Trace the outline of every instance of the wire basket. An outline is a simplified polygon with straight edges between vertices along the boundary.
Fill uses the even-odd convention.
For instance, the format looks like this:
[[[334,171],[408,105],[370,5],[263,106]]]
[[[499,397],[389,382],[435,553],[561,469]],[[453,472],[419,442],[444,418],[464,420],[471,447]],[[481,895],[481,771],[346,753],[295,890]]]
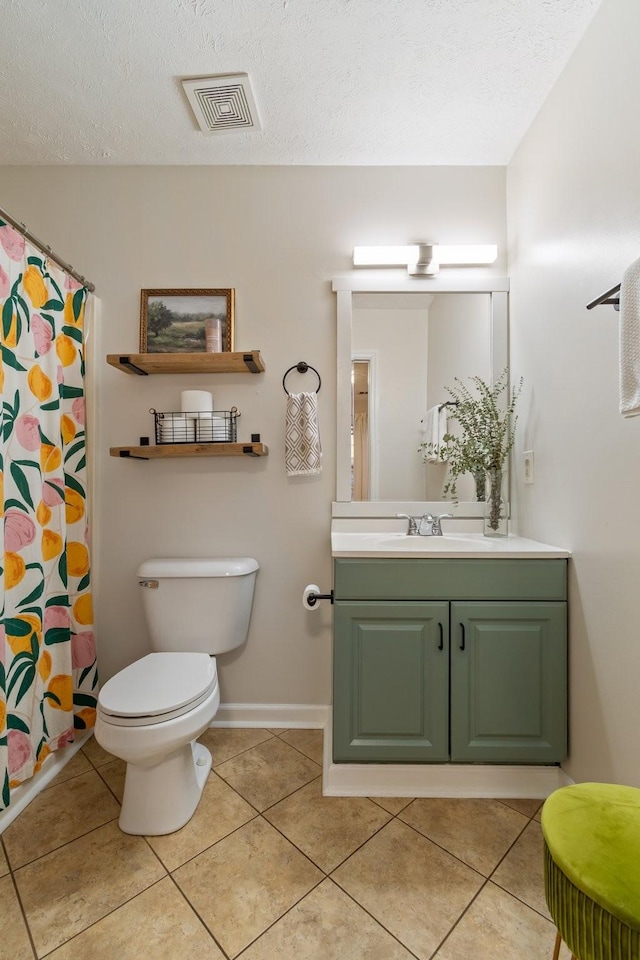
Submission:
[[[172,412],[159,412],[151,407],[150,411],[154,416],[156,444],[207,443],[236,442],[237,436],[237,420],[240,414],[235,407],[228,411]]]

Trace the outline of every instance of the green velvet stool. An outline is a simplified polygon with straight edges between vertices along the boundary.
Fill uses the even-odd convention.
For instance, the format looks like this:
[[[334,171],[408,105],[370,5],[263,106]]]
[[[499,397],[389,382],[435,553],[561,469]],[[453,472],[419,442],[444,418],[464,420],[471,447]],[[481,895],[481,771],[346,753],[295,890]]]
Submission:
[[[553,959],[557,960],[563,940],[576,960],[640,960],[640,789],[603,783],[585,783],[559,789],[548,797],[542,809],[542,828],[544,839],[545,896],[548,908],[558,930]]]

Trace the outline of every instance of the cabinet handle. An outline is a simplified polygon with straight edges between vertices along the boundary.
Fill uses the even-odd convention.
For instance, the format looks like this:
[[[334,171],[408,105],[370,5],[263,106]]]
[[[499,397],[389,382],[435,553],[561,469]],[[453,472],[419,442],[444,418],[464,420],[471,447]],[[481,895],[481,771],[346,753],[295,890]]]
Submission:
[[[438,650],[441,651],[444,649],[444,634],[443,627],[442,623],[439,623],[440,639],[438,647]]]
[[[460,622],[461,633],[461,637],[460,650],[464,652],[466,644],[465,627],[464,624]]]

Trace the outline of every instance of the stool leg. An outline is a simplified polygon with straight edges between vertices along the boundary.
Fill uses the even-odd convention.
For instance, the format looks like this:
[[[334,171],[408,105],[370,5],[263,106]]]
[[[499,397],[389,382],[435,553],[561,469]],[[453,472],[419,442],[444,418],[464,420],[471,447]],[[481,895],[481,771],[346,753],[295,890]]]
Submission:
[[[559,955],[562,941],[561,936],[559,932],[557,932],[555,943],[553,956],[552,960],[558,960]]]

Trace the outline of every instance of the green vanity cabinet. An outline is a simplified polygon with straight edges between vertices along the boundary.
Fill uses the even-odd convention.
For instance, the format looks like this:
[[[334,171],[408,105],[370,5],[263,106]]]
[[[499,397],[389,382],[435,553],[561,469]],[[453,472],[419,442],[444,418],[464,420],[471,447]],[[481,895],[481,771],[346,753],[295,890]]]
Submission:
[[[335,559],[333,753],[334,762],[417,762],[558,763],[565,757],[567,737],[567,669],[566,560],[368,559]]]
[[[339,761],[447,761],[449,754],[448,694],[449,680],[449,604],[442,602],[347,602],[334,604],[334,760]]]
[[[553,763],[564,759],[566,752],[566,604],[562,602],[494,602],[452,603],[451,674],[451,726],[450,755],[452,761],[469,762]]]

